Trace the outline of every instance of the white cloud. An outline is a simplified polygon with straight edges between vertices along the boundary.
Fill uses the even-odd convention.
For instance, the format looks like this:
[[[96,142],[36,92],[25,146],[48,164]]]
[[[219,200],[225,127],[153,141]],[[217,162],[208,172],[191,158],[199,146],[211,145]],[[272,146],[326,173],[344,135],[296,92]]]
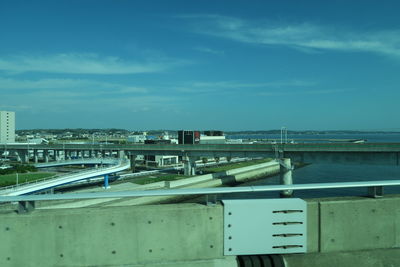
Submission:
[[[27,111],[36,113],[51,112],[61,113],[76,112],[96,112],[102,114],[111,110],[115,111],[134,112],[169,110],[177,110],[175,106],[183,98],[178,96],[164,95],[157,94],[156,89],[137,86],[83,79],[43,79],[35,80],[3,78],[0,77],[0,109],[20,111]],[[8,104],[15,103],[18,99],[18,105]]]
[[[4,110],[21,111],[31,109],[32,107],[28,105],[4,105],[0,104],[0,110]]]
[[[195,21],[194,30],[200,33],[247,43],[267,45],[282,45],[298,49],[305,52],[316,50],[354,51],[363,52],[370,52],[400,57],[400,30],[378,31],[363,32],[349,31],[345,29],[338,29],[334,27],[325,27],[309,23],[291,24],[281,24],[251,21],[236,18],[214,15],[199,15],[195,16],[182,16],[181,19],[190,19]]]
[[[354,91],[354,89],[317,89],[311,90],[307,89],[307,90],[296,91],[290,90],[273,91],[265,92],[261,92],[257,95],[262,96],[289,96],[308,95],[322,95],[337,94],[344,93],[352,91]]]
[[[107,93],[121,94],[126,93],[145,93],[149,92],[149,89],[142,87],[137,87],[128,85],[83,79],[43,79],[35,80],[19,79],[1,78],[0,76],[0,89],[4,92],[18,93],[18,90],[27,90],[35,94],[39,91],[54,92],[54,95],[60,95],[62,92],[65,96],[67,90],[70,96],[77,95],[92,94],[94,90],[97,95]]]
[[[130,74],[141,73],[160,72],[184,63],[181,61],[168,59],[150,60],[139,62],[127,61],[117,57],[104,57],[94,54],[83,54],[71,53],[69,54],[60,54],[41,56],[22,55],[5,57],[0,57],[0,70],[12,73],[37,72],[73,74]]]
[[[175,88],[175,90],[180,92],[187,93],[213,93],[217,92],[230,93],[234,90],[249,90],[254,89],[258,90],[273,89],[300,87],[312,87],[318,84],[312,81],[298,80],[289,80],[287,81],[277,81],[261,83],[246,83],[234,81],[228,81],[206,82],[192,82]]]
[[[213,49],[206,47],[195,47],[194,50],[206,53],[217,55],[224,55],[225,53],[224,51],[220,50]]]

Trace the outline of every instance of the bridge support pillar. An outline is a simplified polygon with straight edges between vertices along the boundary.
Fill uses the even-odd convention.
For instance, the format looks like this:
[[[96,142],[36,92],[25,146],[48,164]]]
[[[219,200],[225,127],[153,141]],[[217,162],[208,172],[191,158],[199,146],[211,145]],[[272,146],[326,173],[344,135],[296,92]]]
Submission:
[[[129,155],[130,162],[132,173],[136,172],[135,171],[136,163],[136,155]]]
[[[291,185],[293,184],[292,173],[293,168],[291,164],[291,159],[289,158],[283,158],[281,159],[280,160],[280,183],[283,185]],[[292,197],[293,193],[293,190],[283,190],[280,194],[281,197],[284,198]]]
[[[60,151],[59,150],[55,150],[54,152],[55,156],[54,154],[55,158],[56,159],[54,160],[59,161],[61,160],[60,155]]]
[[[104,176],[104,189],[109,189],[110,188],[109,183],[109,176],[110,175],[106,174]]]
[[[23,158],[23,163],[29,163],[29,151],[23,153],[23,157],[22,160]]]
[[[44,160],[47,164],[49,161],[49,151],[48,150],[44,150],[43,153]]]
[[[118,157],[121,159],[125,157],[125,151],[123,150],[119,150],[118,153]]]
[[[184,166],[184,175],[191,176],[197,175],[196,174],[196,164],[195,162],[196,158],[194,157],[187,157],[183,160]]]
[[[16,151],[15,153],[17,161],[20,162],[22,162],[21,156],[19,151]]]

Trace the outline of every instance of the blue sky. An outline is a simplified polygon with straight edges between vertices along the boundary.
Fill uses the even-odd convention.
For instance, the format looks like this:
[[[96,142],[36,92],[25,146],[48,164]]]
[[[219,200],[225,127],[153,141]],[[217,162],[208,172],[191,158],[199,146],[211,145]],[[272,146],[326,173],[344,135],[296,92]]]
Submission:
[[[400,1],[152,1],[0,1],[0,110],[16,111],[18,129],[43,128],[123,128],[133,130],[156,129],[188,129],[259,130],[278,129],[284,125],[291,130],[399,130],[400,70]]]

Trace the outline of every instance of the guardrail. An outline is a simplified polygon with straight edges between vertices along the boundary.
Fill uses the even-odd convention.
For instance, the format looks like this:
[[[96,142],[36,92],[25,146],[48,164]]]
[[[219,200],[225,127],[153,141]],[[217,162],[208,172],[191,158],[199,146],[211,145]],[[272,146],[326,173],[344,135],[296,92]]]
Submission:
[[[117,158],[81,158],[79,159],[75,159],[56,161],[53,162],[39,163],[33,165],[37,168],[42,168],[56,166],[65,165],[69,165],[90,164],[108,164],[106,165],[113,164],[117,164],[121,160]]]
[[[44,188],[38,189],[41,190],[57,186],[62,184],[69,183],[76,181],[87,179],[91,177],[99,176],[109,172],[115,172],[128,168],[130,164],[129,160],[125,159],[123,160],[119,160],[117,165],[113,166],[103,167],[83,171],[79,171],[70,173],[63,175],[53,177],[45,178],[40,180],[29,182],[15,186],[8,187],[0,189],[0,195],[5,195],[15,193],[13,192],[28,190],[27,188],[37,185],[43,185]],[[39,190],[33,188],[31,191],[33,192]],[[27,194],[25,192],[21,194]],[[47,183],[47,188],[45,183]]]
[[[37,201],[62,200],[75,200],[92,199],[115,198],[144,197],[161,196],[194,195],[214,195],[219,194],[242,193],[268,192],[290,190],[319,190],[328,189],[351,188],[360,188],[377,189],[371,192],[379,193],[384,186],[400,186],[400,180],[385,180],[383,181],[346,182],[336,183],[315,183],[305,184],[283,185],[250,186],[242,187],[230,187],[208,188],[186,189],[169,189],[159,190],[137,191],[104,192],[89,193],[69,194],[36,195],[14,196],[0,196],[0,202]],[[382,194],[369,194],[373,197],[378,197]]]
[[[0,187],[0,194],[7,191],[11,191],[9,190],[21,187],[32,184],[35,184],[50,180],[67,177],[75,174],[87,172],[89,170],[75,170],[77,171],[72,171],[65,174],[60,175],[58,174],[48,177],[32,181],[24,182],[17,185],[11,185],[4,187]],[[113,164],[117,165],[120,161],[119,159],[115,159],[113,158],[111,159],[103,158],[104,162],[100,162],[99,164],[103,163],[104,164]],[[71,163],[79,164],[76,162],[84,162],[84,160],[67,160],[65,161],[59,161],[58,163],[62,164],[65,163],[70,163],[64,165],[68,165]],[[92,163],[93,159],[89,159],[84,163]],[[99,167],[95,170],[103,169],[107,167]]]

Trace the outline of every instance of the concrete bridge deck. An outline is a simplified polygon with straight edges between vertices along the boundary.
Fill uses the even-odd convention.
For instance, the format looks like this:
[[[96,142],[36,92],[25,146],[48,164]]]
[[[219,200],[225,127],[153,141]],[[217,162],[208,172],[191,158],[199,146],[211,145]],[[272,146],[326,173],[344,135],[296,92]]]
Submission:
[[[359,144],[351,143],[320,143],[316,144],[252,144],[188,145],[162,144],[150,144],[146,145],[142,144],[124,145],[106,144],[78,144],[34,145],[19,144],[0,145],[0,153],[4,151],[15,151],[19,153],[27,153],[28,149],[32,151],[86,151],[98,153],[117,151],[130,155],[175,155],[194,158],[203,157],[284,157],[307,162],[334,162],[368,164],[400,165],[400,143],[363,143]]]

